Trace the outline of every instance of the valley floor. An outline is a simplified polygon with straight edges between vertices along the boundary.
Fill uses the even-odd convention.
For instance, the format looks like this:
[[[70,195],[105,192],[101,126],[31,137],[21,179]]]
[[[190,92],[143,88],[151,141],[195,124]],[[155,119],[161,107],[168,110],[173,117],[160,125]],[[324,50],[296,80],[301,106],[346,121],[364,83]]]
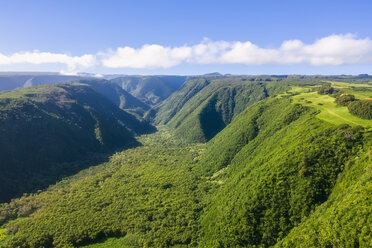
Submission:
[[[21,198],[14,201],[2,208],[2,218],[6,217],[8,211],[18,211],[18,218],[5,224],[0,233],[0,246],[5,244],[8,239],[12,238],[11,246],[23,246],[26,238],[29,247],[39,247],[49,243],[58,246],[107,247],[138,247],[139,244],[156,247],[195,242],[195,235],[198,224],[199,213],[202,208],[200,200],[206,190],[200,188],[199,178],[193,170],[195,161],[206,145],[196,144],[189,146],[179,144],[165,128],[160,127],[161,131],[150,135],[144,135],[139,138],[143,146],[123,151],[112,156],[108,162],[82,171],[75,175],[65,179],[50,188],[43,193]],[[15,236],[8,236],[5,229],[20,228]],[[21,213],[24,208],[28,208],[30,217],[23,218]],[[54,237],[49,241],[44,241],[49,235]],[[13,218],[9,212],[7,218]],[[50,233],[45,236],[46,229]]]

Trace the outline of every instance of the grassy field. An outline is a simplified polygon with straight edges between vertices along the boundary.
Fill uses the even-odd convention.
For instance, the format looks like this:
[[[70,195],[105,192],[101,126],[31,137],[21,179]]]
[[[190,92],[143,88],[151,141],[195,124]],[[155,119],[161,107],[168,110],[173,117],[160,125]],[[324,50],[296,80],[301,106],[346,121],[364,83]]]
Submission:
[[[358,125],[371,128],[372,126],[372,120],[368,120],[362,119],[353,115],[349,113],[347,107],[343,107],[337,106],[335,102],[335,98],[328,95],[320,95],[316,92],[311,92],[309,93],[303,93],[296,95],[292,97],[295,103],[299,103],[305,106],[310,106],[315,108],[321,111],[317,116],[318,118],[323,120],[337,125],[341,124]]]
[[[336,105],[334,97],[327,95],[321,95],[316,92],[312,91],[311,87],[299,87],[295,86],[297,87],[292,87],[292,89],[283,94],[279,95],[279,97],[288,96],[292,98],[294,103],[298,103],[305,106],[313,107],[319,110],[321,112],[316,117],[320,119],[336,125],[344,124],[348,124],[353,126],[360,125],[366,128],[370,131],[372,130],[372,120],[368,120],[362,119],[349,113],[347,107],[341,107]],[[339,82],[331,82],[332,86],[341,90],[346,93],[353,94],[359,99],[372,98],[372,85],[366,84],[355,84]]]
[[[372,84],[355,84],[343,82],[328,82],[331,83],[332,87],[342,90],[344,93],[353,94],[358,99],[372,98]]]
[[[104,242],[88,245],[80,247],[82,248],[136,248],[139,246],[130,246],[126,244],[127,242],[126,237],[122,238],[108,238],[103,241]]]

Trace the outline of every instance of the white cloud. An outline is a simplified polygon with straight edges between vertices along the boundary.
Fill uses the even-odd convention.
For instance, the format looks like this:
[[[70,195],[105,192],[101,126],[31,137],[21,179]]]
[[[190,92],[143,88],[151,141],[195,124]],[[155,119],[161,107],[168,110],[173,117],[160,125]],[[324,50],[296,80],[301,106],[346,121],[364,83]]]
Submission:
[[[160,45],[145,45],[139,49],[135,49],[130,47],[120,47],[114,52],[109,52],[109,54],[103,58],[102,62],[103,66],[113,68],[168,68],[179,64],[190,56],[191,48],[186,46],[182,47],[178,47],[172,48],[168,47],[164,47]]]
[[[332,35],[318,40],[311,44],[305,44],[299,40],[292,40],[284,41],[280,47],[276,48],[262,48],[248,41],[242,42],[213,41],[206,39],[202,43],[191,46],[171,47],[164,47],[160,45],[145,45],[137,49],[129,47],[120,47],[116,50],[103,55],[102,63],[104,67],[117,68],[167,68],[178,65],[182,63],[203,64],[240,64],[255,65],[274,64],[287,65],[305,63],[316,66],[323,65],[364,64],[368,64],[372,63],[372,42],[369,38],[359,39],[355,36],[350,34],[344,35]]]
[[[96,63],[96,59],[94,55],[87,54],[80,56],[70,56],[66,54],[45,52],[34,51],[32,52],[25,52],[15,53],[8,56],[0,53],[0,65],[25,64],[48,64],[55,63],[64,64],[67,68],[67,72],[73,73],[74,71],[91,67]]]
[[[313,44],[309,45],[303,47],[303,52],[308,58],[308,62],[313,65],[330,65],[353,64],[364,64],[372,62],[372,40],[367,38],[363,39],[356,39],[354,35],[349,34],[347,35],[334,35],[323,38],[317,41]]]
[[[282,65],[307,64],[315,66],[353,64],[372,64],[372,40],[368,38],[359,38],[351,34],[344,35],[331,35],[317,40],[309,45],[299,40],[290,40],[284,41],[278,48],[269,48],[261,47],[249,41],[237,41],[233,42],[223,41],[213,41],[205,38],[200,44],[171,47],[155,44],[150,44],[137,48],[127,46],[118,48],[107,52],[94,54],[87,54],[80,56],[71,56],[66,54],[34,51],[32,52],[22,52],[9,55],[0,54],[0,65],[27,64],[47,64],[58,63],[64,66],[61,70],[64,74],[69,74],[96,66],[102,66],[108,68],[168,68],[185,63],[192,64],[241,64],[254,65],[277,64]]]

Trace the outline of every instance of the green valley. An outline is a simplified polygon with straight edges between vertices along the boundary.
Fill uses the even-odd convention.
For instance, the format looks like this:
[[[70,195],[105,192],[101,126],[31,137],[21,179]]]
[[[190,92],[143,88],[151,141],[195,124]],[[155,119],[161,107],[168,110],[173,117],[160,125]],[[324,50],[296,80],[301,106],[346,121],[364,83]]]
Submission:
[[[33,87],[0,93],[1,147],[2,169],[10,171],[8,175],[2,175],[1,189],[7,192],[0,207],[0,247],[83,247],[88,248],[113,247],[372,247],[371,225],[372,221],[372,120],[351,113],[348,104],[372,98],[372,84],[364,77],[332,76],[237,76],[207,75],[193,78],[177,78],[173,88],[163,82],[164,78],[157,79],[159,91],[145,90],[148,85],[146,77],[131,77],[108,80],[80,79],[62,84]],[[344,107],[336,103],[337,98],[346,94],[355,95]],[[33,175],[42,187],[25,187],[29,180],[22,175]],[[356,105],[357,110],[369,111],[368,107]],[[40,176],[53,179],[41,183]],[[17,189],[14,193],[8,185],[12,184]],[[61,173],[67,168],[71,168],[71,173]]]
[[[135,135],[154,132],[155,128],[149,124],[120,109],[110,100],[97,92],[89,85],[75,82],[66,84],[37,86],[18,90],[0,93],[0,152],[2,173],[0,183],[0,201],[2,202],[22,193],[41,189],[63,176],[75,173],[80,169],[85,167],[84,163],[88,161],[102,160],[107,154],[123,148],[136,146],[140,143],[135,139]]]

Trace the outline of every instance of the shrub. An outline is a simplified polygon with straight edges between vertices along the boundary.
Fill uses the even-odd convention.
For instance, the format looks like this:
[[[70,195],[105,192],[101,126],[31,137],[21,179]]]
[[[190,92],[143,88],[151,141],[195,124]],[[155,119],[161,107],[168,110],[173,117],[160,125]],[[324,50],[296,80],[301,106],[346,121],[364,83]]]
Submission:
[[[315,87],[314,90],[315,90],[319,93],[317,94],[325,95],[330,94],[334,94],[338,92],[339,90],[336,89],[328,85],[323,85],[321,86]]]
[[[364,119],[372,119],[372,100],[361,100],[359,101],[355,101],[349,102],[348,107],[349,112],[354,115]]]
[[[338,106],[347,106],[349,102],[355,101],[356,100],[354,95],[350,94],[341,94],[340,96],[336,97],[336,100],[335,101]]]

